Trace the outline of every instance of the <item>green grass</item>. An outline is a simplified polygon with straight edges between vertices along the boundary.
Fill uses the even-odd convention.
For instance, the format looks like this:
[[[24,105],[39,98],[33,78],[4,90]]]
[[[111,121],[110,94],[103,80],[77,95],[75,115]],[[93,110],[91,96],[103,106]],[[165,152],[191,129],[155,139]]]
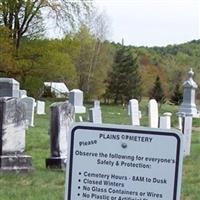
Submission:
[[[45,159],[49,157],[50,153],[49,146],[49,137],[48,133],[49,125],[49,106],[51,102],[47,101],[47,115],[35,115],[35,127],[28,130],[26,137],[26,154],[32,156],[34,170],[29,174],[0,174],[0,200],[64,200],[64,187],[65,175],[63,171],[57,170],[49,170],[45,168]],[[200,190],[200,133],[193,131],[192,142],[191,156],[187,157],[184,161],[183,173],[182,194],[181,200],[200,200],[199,194]],[[129,124],[129,118],[127,114],[127,110],[121,106],[107,105],[102,105],[103,122],[108,123]],[[140,108],[142,112],[142,120],[141,124],[146,126],[148,124],[147,109],[147,100],[143,100],[140,104]],[[179,108],[167,104],[161,107],[161,113],[169,111],[175,114]],[[174,127],[178,123],[174,114],[172,121]],[[195,120],[195,126],[200,128],[200,119]],[[84,121],[87,121],[87,114],[83,114]],[[87,104],[86,108],[92,107],[92,105]]]

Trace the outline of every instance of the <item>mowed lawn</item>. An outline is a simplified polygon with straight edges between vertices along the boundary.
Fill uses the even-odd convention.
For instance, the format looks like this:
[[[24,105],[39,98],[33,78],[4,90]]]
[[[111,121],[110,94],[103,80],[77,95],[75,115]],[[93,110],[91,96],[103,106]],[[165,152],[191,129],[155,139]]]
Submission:
[[[26,154],[32,156],[34,169],[32,173],[28,174],[0,174],[0,200],[64,200],[64,193],[65,173],[59,170],[50,170],[45,168],[45,159],[50,156],[49,143],[49,137],[48,133],[49,127],[49,106],[51,103],[49,100],[46,104],[47,115],[35,115],[35,127],[28,130],[26,137]],[[193,131],[191,156],[184,159],[182,190],[181,200],[200,200],[199,192],[200,194],[200,132],[196,127],[196,131]],[[122,108],[122,106],[108,105],[102,105],[103,123],[129,124],[129,118],[127,114],[127,110]],[[141,125],[147,126],[148,122],[147,111],[147,101],[143,101],[139,104],[142,111],[142,116]],[[166,111],[176,113],[178,108],[167,104],[161,107],[160,112],[162,113]],[[195,119],[193,125],[200,128],[200,120]],[[177,127],[177,120],[174,114],[172,121],[174,127]],[[85,122],[87,119],[87,115],[82,115]],[[88,104],[87,107],[91,107],[93,106]]]

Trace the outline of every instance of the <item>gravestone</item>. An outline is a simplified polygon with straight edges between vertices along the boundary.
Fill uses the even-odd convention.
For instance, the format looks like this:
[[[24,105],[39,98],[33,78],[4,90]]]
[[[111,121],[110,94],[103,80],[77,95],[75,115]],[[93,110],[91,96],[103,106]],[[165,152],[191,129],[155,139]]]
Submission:
[[[190,71],[188,73],[188,79],[185,81],[183,85],[184,89],[183,97],[183,101],[180,107],[179,113],[183,113],[191,115],[194,117],[199,117],[198,115],[197,108],[195,102],[195,92],[198,87],[196,83],[194,82],[193,77],[194,73],[191,68]]]
[[[15,97],[19,98],[19,86],[20,88],[19,84],[20,86],[19,82],[12,78],[0,78],[0,97]]]
[[[129,101],[130,109],[131,121],[131,125],[135,126],[140,125],[140,118],[141,112],[140,114],[138,100],[136,99],[132,99]]]
[[[184,154],[185,156],[189,156],[191,151],[191,147],[192,131],[192,115],[188,115],[190,114],[186,115],[182,118],[183,120],[183,128],[182,132],[183,131],[184,147]]]
[[[167,112],[162,115],[164,116],[160,116],[159,121],[159,128],[166,129],[171,129],[171,119],[172,113],[168,112]]]
[[[51,112],[50,133],[50,137],[51,157],[47,159],[46,160],[46,167],[49,168],[59,168],[65,170],[66,165],[67,153],[67,146],[69,134],[69,129],[75,118],[74,107],[68,102],[60,102],[58,103],[54,103],[50,106]]]
[[[70,91],[69,96],[69,102],[73,105],[75,109],[75,113],[84,113],[86,112],[86,108],[83,105],[83,92],[81,90],[77,89],[74,89]]]
[[[45,114],[46,114],[45,111],[45,102],[43,101],[39,101],[39,99],[36,103],[36,114],[40,115]]]
[[[156,100],[154,99],[150,99],[149,104],[148,102],[148,107],[149,123],[149,127],[154,128],[158,128],[158,121],[159,117],[158,110],[158,104]]]
[[[100,108],[100,101],[98,100],[94,100],[94,108]]]
[[[168,130],[156,129],[133,126],[117,125],[113,124],[107,125],[105,124],[99,125],[91,123],[77,123],[71,128],[69,144],[69,148],[67,164],[65,191],[65,200],[101,199],[108,200],[153,200],[157,199],[168,200],[180,200],[181,183],[183,154],[183,148],[182,133],[174,130]]]
[[[94,107],[89,109],[89,121],[95,123],[102,123],[102,115],[100,105],[100,101],[95,100],[94,103]]]
[[[32,168],[32,163],[31,165],[32,160],[31,156],[24,155],[25,145],[25,109],[25,105],[17,98],[6,97],[2,97],[1,99],[0,97],[0,171],[19,171],[27,172],[31,170]]]
[[[19,98],[23,98],[27,97],[27,91],[25,90],[19,90]]]
[[[33,127],[34,127],[34,113],[35,103],[35,99],[31,97],[25,97],[20,100],[25,103],[26,109],[26,115],[27,125]]]

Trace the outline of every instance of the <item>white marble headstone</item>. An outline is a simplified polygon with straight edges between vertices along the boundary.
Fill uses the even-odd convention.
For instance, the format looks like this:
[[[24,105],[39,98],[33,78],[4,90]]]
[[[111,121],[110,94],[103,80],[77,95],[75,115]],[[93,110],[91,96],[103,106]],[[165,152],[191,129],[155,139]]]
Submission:
[[[39,101],[39,99],[36,103],[36,114],[43,115],[41,114],[46,114],[45,111],[45,102],[43,101]]]
[[[159,122],[159,128],[166,129],[171,129],[171,119],[172,113],[168,112],[164,113],[161,117],[160,115]]]
[[[184,154],[185,156],[189,156],[191,151],[191,146],[192,130],[192,115],[188,115],[188,116],[183,117],[183,130],[184,138],[183,136],[184,140]]]
[[[33,127],[34,125],[34,113],[35,103],[35,99],[31,97],[25,97],[20,100],[25,103],[26,107],[26,119],[28,123],[29,126]]]
[[[158,122],[159,118],[158,109],[158,104],[156,100],[155,99],[151,99],[148,104],[148,108],[149,122],[149,127],[154,128],[158,128]]]
[[[133,126],[138,125],[140,125],[140,118],[141,112],[139,111],[139,107],[138,100],[136,99],[132,99],[129,101],[130,111],[131,119],[131,123]]]

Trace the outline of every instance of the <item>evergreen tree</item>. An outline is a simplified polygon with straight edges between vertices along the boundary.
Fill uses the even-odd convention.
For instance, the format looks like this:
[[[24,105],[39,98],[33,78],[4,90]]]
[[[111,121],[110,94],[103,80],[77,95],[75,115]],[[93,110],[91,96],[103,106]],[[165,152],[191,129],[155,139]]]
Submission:
[[[180,89],[180,84],[178,83],[176,83],[173,93],[171,97],[170,101],[176,105],[180,105],[180,103],[181,103],[183,99],[183,95]]]
[[[113,97],[114,103],[122,102],[120,103],[126,103],[132,98],[141,99],[141,79],[138,70],[137,58],[133,56],[131,49],[123,46],[118,49],[114,57],[114,63],[113,61],[112,71],[108,74],[108,78],[107,82],[108,86],[107,91],[107,96]]]
[[[162,104],[166,102],[166,98],[164,93],[160,79],[159,75],[158,77],[157,75],[155,82],[154,81],[154,86],[152,90],[150,92],[150,98],[153,99],[154,99],[161,104]]]

